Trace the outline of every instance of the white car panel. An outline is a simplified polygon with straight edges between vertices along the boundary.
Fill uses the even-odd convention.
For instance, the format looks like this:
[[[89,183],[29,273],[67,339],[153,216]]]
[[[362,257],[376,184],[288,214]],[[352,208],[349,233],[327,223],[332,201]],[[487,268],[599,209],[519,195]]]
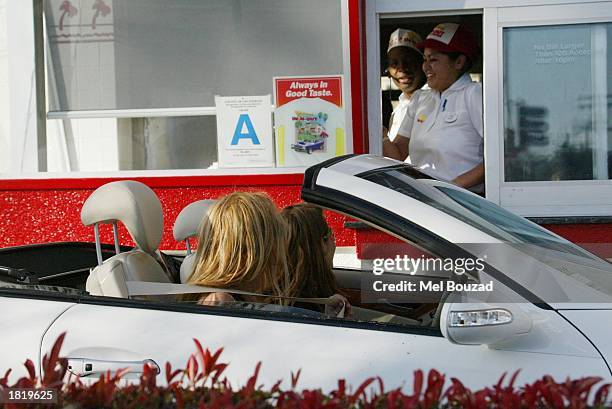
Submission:
[[[70,303],[21,298],[0,297],[0,328],[2,329],[0,339],[0,369],[2,377],[7,369],[12,369],[9,380],[14,381],[28,374],[23,364],[27,359],[31,359],[35,364],[40,374],[40,364],[42,357],[40,353],[43,336],[54,320],[74,304]],[[43,349],[44,354],[48,349]]]
[[[612,368],[612,342],[610,338],[610,329],[612,326],[612,306],[608,306],[608,310],[563,310],[558,312],[568,319],[582,331],[589,340],[594,343],[608,364],[609,367]]]
[[[334,171],[350,175],[355,175],[375,169],[382,167],[386,167],[395,164],[402,164],[403,162],[394,159],[381,157],[373,155],[360,155],[342,161],[332,166]]]
[[[489,348],[510,351],[539,353],[555,355],[569,355],[588,358],[601,358],[600,354],[590,343],[586,341],[584,335],[567,323],[564,318],[554,311],[542,309],[530,303],[512,304],[497,303],[490,306],[513,311],[519,309],[531,319],[531,325],[527,333],[515,336],[489,346]],[[445,311],[454,310],[470,310],[470,303],[464,302],[455,304],[447,304],[443,307]],[[458,307],[453,309],[453,305]]]
[[[418,368],[426,371],[433,368],[449,375],[458,377],[470,387],[491,386],[503,372],[521,369],[519,382],[528,382],[542,376],[544,370],[558,379],[594,375],[610,378],[610,374],[604,362],[584,337],[575,337],[576,330],[562,320],[556,332],[548,336],[544,333],[531,345],[526,344],[525,352],[494,349],[483,346],[454,345],[443,337],[269,320],[204,314],[197,314],[92,305],[78,305],[63,314],[53,325],[45,337],[43,348],[48,348],[62,331],[69,330],[63,351],[70,356],[71,351],[85,348],[110,349],[118,348],[131,352],[134,359],[151,359],[162,367],[169,360],[174,367],[184,367],[189,354],[196,351],[192,338],[197,338],[210,349],[225,347],[221,361],[231,363],[226,374],[231,383],[244,384],[258,361],[263,361],[261,382],[269,386],[279,379],[289,380],[290,371],[303,370],[299,387],[331,389],[336,386],[338,379],[343,378],[355,386],[369,376],[380,375],[388,388],[411,384],[413,371]],[[569,355],[562,352],[569,338],[574,344]],[[557,315],[553,310],[542,313]]]

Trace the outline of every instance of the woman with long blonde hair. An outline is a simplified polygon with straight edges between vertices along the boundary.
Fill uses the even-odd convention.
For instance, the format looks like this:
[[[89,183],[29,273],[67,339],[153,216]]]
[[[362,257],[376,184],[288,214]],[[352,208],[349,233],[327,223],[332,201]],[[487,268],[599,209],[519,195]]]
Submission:
[[[200,296],[199,303],[211,305],[220,302],[241,299],[247,301],[285,303],[283,298],[289,295],[289,282],[286,261],[286,228],[277,208],[270,198],[263,193],[234,192],[219,200],[211,209],[200,225],[198,237],[198,245],[194,270],[187,283],[222,289],[231,289],[272,296],[267,301],[264,297],[231,295],[223,291],[210,293]]]

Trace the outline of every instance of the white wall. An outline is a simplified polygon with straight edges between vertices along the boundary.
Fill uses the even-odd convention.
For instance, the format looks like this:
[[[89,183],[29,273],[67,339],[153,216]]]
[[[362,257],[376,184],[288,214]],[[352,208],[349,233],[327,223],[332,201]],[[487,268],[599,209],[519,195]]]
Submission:
[[[7,127],[9,135],[8,139],[9,143],[6,151],[9,156],[8,171],[16,173],[21,172],[34,172],[38,170],[36,120],[36,99],[34,71],[34,54],[33,1],[0,0],[4,5],[4,11],[5,19],[0,27],[4,27],[6,31],[6,48],[7,52],[5,61],[8,66],[8,109],[4,110],[10,117],[10,121]]]
[[[9,155],[9,138],[8,140],[10,126],[9,103],[8,61],[7,23],[6,6],[6,0],[0,0],[0,173],[6,172],[8,168]]]
[[[118,127],[116,118],[89,118],[85,119],[53,119],[47,121],[47,146],[48,172],[101,171],[119,171]]]

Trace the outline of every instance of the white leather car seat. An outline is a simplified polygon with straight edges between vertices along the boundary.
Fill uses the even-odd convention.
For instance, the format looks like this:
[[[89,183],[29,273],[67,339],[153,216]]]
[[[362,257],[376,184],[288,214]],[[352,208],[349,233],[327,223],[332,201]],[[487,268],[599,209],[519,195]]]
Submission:
[[[129,281],[142,281],[170,283],[168,276],[157,260],[156,251],[160,243],[163,231],[163,214],[160,201],[153,191],[143,183],[132,181],[118,181],[106,184],[98,188],[88,197],[81,211],[81,220],[85,226],[94,225],[98,266],[91,271],[86,283],[86,290],[93,295],[129,298]],[[113,224],[116,254],[103,262],[102,257],[98,224]],[[126,227],[137,247],[131,251],[120,253],[117,226],[118,220]]]
[[[183,261],[180,268],[180,282],[184,284],[186,283],[194,268],[195,258],[196,254],[191,251],[191,247],[189,242],[189,238],[197,236],[199,226],[203,219],[207,214],[209,210],[216,201],[211,199],[197,201],[190,204],[183,208],[177,217],[173,227],[173,235],[176,241],[185,241],[187,250],[187,255]]]

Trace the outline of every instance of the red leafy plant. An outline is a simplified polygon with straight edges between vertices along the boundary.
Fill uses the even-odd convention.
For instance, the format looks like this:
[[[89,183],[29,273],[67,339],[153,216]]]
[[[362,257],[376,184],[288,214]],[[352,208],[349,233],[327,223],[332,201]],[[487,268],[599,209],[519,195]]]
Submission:
[[[51,350],[42,360],[42,377],[37,377],[34,363],[28,359],[24,364],[28,374],[11,385],[9,381],[10,368],[0,380],[0,392],[3,396],[9,388],[55,388],[58,392],[58,403],[54,405],[14,403],[5,403],[4,409],[15,409],[57,407],[74,409],[81,408],[220,408],[279,408],[283,409],[390,408],[422,409],[441,408],[489,409],[556,408],[608,408],[611,384],[603,384],[594,389],[602,378],[592,377],[557,382],[549,375],[522,387],[514,386],[519,372],[514,373],[508,383],[504,384],[506,374],[502,375],[496,385],[475,391],[470,390],[459,379],[451,378],[450,385],[446,387],[446,377],[434,369],[425,374],[420,369],[413,372],[412,395],[399,388],[386,391],[381,377],[369,377],[353,391],[342,378],[335,389],[326,394],[320,389],[297,390],[301,370],[291,374],[290,390],[282,390],[280,380],[267,390],[257,384],[262,362],[256,365],[254,372],[243,387],[235,388],[222,376],[228,365],[219,361],[224,348],[212,352],[195,339],[196,352],[188,357],[185,369],[173,369],[170,363],[165,364],[165,386],[157,386],[157,371],[150,365],[144,365],[139,382],[121,385],[127,370],[104,374],[95,382],[87,386],[77,378],[67,375],[67,360],[59,356],[66,333],[58,337]]]

